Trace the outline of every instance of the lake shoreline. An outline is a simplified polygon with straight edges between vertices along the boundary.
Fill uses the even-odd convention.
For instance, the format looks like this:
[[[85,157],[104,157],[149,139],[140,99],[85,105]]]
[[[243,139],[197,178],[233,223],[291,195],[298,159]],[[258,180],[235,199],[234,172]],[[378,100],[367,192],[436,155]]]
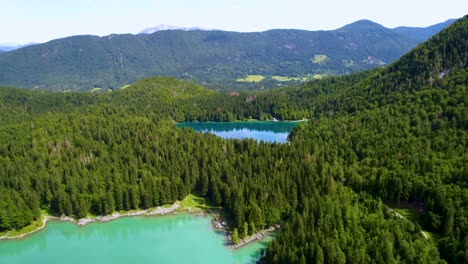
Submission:
[[[233,243],[231,238],[232,234],[232,231],[220,215],[216,212],[209,211],[208,213],[212,216],[212,226],[215,230],[223,232],[226,238],[226,246],[229,248],[234,250],[239,249],[253,242],[262,240],[265,236],[280,229],[280,225],[271,226],[268,228],[257,231],[255,234],[242,238],[239,243],[235,244]]]
[[[208,133],[227,140],[235,139],[236,140],[252,139],[258,142],[283,144],[288,142],[288,137],[296,126],[308,121],[297,121],[293,120],[287,121],[273,121],[269,120],[267,121],[244,121],[222,122],[182,122],[176,124],[177,128],[189,128],[198,133]]]
[[[229,236],[228,241],[229,239],[230,243],[229,248],[230,248],[234,250],[239,249],[253,242],[257,241],[261,241],[264,237],[270,233],[274,232],[277,230],[279,230],[279,226],[272,226],[268,228],[261,230],[250,236],[248,236],[240,240],[241,241],[237,244],[233,244],[232,241]]]
[[[76,219],[72,217],[63,215],[61,216],[42,215],[42,225],[33,230],[26,233],[13,236],[9,236],[7,231],[5,235],[0,236],[0,240],[9,240],[22,239],[43,230],[47,225],[49,221],[71,222],[79,226],[84,226],[91,223],[103,223],[119,219],[119,218],[136,216],[153,217],[171,215],[176,215],[179,213],[186,213],[197,216],[203,216],[206,214],[211,217],[211,225],[214,230],[223,232],[226,240],[226,247],[233,250],[239,249],[253,242],[261,240],[269,233],[276,231],[280,227],[272,227],[265,229],[259,231],[253,235],[244,238],[237,244],[233,244],[231,238],[231,232],[232,232],[226,222],[222,218],[218,209],[201,209],[196,207],[182,206],[180,201],[177,201],[170,206],[160,206],[148,209],[120,212],[115,212],[111,214],[102,216],[88,216],[84,218]]]
[[[262,122],[275,123],[279,122],[290,123],[295,123],[308,122],[310,119],[303,118],[305,119],[293,120],[285,120],[273,119],[269,120],[249,119],[244,120],[224,121],[183,121],[177,122],[174,120],[172,121],[176,124],[185,123],[249,123]]]
[[[90,223],[99,222],[107,222],[118,219],[123,217],[140,216],[162,216],[173,213],[173,214],[177,214],[176,210],[180,207],[180,203],[181,202],[177,201],[169,207],[160,206],[152,208],[141,210],[122,212],[115,212],[109,215],[99,216],[94,217],[88,216],[84,218],[76,219],[72,217],[63,215],[59,217],[58,216],[42,215],[42,225],[32,231],[14,236],[9,236],[8,232],[4,235],[0,237],[0,240],[11,239],[19,239],[33,234],[45,228],[48,222],[52,220],[64,222],[72,222],[80,226],[84,226]],[[188,208],[184,208],[179,211],[185,211]]]
[[[26,233],[17,235],[15,236],[9,236],[8,233],[10,231],[7,231],[5,235],[1,236],[0,235],[0,240],[7,240],[20,239],[33,234],[45,228],[47,224],[50,220],[55,220],[59,219],[59,217],[47,215],[42,215],[42,225],[35,229]]]

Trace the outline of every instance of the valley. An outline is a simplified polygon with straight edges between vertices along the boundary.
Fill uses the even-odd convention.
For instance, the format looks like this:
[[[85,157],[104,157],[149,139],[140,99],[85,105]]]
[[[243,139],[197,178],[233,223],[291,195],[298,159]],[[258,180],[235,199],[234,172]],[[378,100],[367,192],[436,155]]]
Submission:
[[[0,117],[0,235],[36,229],[45,216],[92,220],[97,218],[182,204],[198,208],[207,205],[218,208],[229,231],[225,235],[213,231],[210,218],[184,214],[176,210],[177,214],[163,217],[128,217],[105,223],[93,223],[81,228],[70,223],[50,222],[46,228],[24,239],[0,242],[0,258],[19,263],[50,262],[59,254],[65,262],[75,255],[71,262],[155,262],[155,255],[161,262],[294,263],[466,263],[468,259],[468,119],[466,106],[468,79],[468,16],[464,16],[421,44],[368,20],[361,20],[333,31],[309,32],[297,30],[276,30],[246,34],[218,31],[158,31],[151,34],[71,37],[28,47],[0,55]],[[277,234],[234,251],[226,247],[226,235],[236,244],[272,226],[280,226]],[[253,131],[281,133],[283,138],[270,140],[271,134],[253,139],[251,133],[236,139],[222,133],[242,134]],[[323,46],[311,40],[320,35]],[[289,120],[308,120],[304,122],[285,122]],[[155,72],[170,76],[153,76]]]

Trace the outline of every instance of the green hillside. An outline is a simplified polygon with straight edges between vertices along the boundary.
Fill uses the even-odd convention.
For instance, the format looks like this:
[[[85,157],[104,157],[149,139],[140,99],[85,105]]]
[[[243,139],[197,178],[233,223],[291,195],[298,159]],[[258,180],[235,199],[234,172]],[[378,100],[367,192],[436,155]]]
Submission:
[[[466,17],[403,57],[392,65],[348,86],[341,87],[338,92],[318,94],[314,103],[317,107],[312,124],[299,128],[292,137],[292,142],[303,145],[306,151],[318,166],[332,177],[333,181],[340,181],[357,192],[370,194],[393,206],[405,205],[418,213],[417,226],[438,234],[442,237],[437,243],[441,256],[450,263],[463,263],[467,262],[468,212],[468,181],[466,166],[468,159],[466,102],[468,73],[468,64],[466,36],[468,32],[468,19]],[[316,209],[304,210],[295,219],[296,223],[288,227],[272,245],[269,252],[269,260],[287,261],[289,255],[281,259],[282,252],[302,252],[316,260],[317,254],[325,255],[325,259],[332,257],[340,258],[340,251],[326,238],[333,235],[332,230],[343,230],[339,224],[333,229],[323,229],[323,224],[316,218],[324,213]],[[401,236],[397,229],[382,236],[375,234],[372,248],[379,248]],[[381,252],[371,256],[374,262],[392,262],[394,258]],[[342,234],[338,231],[338,236],[344,240],[340,246],[356,243],[355,239],[346,240],[346,225]],[[336,211],[325,213],[334,219],[345,213],[336,205]],[[311,86],[298,89],[295,94],[318,91]],[[310,230],[302,238],[295,239],[298,229]],[[352,257],[359,263],[368,261],[358,254]],[[409,249],[402,245],[393,249],[402,252]],[[411,263],[430,262],[423,259],[412,259]],[[316,208],[317,202],[309,201],[311,208]],[[343,251],[348,262],[351,252]],[[296,97],[284,99],[288,101],[302,100]],[[358,236],[359,231],[353,230],[353,237]]]
[[[4,54],[0,59],[0,85],[67,91],[71,90],[90,91],[96,87],[114,90],[143,78],[158,75],[170,76],[194,82],[216,90],[244,90],[274,87],[280,85],[295,83],[324,76],[345,74],[381,66],[392,62],[418,44],[414,41],[389,29],[370,21],[362,20],[336,30],[326,31],[276,30],[252,33],[243,33],[219,31],[184,31],[176,30],[156,32],[152,34],[126,35],[112,35],[104,37],[88,36],[74,36],[28,47]],[[248,76],[263,76],[257,81],[250,81]],[[281,81],[276,80],[273,76],[280,76]]]
[[[466,105],[468,70],[467,45],[468,17],[465,17],[387,67],[348,76],[327,78],[291,87],[258,92],[215,92],[189,82],[163,77],[144,79],[124,89],[110,93],[60,93],[4,88],[0,89],[0,232],[22,228],[40,217],[41,208],[57,215],[83,217],[89,214],[109,214],[115,211],[150,207],[170,203],[191,193],[208,198],[213,205],[222,207],[232,228],[237,228],[241,236],[275,224],[282,224],[278,237],[271,243],[263,262],[271,263],[466,263],[468,259],[468,149],[468,122]],[[225,140],[210,134],[199,134],[188,128],[178,129],[173,121],[208,120],[215,121],[251,118],[310,119],[292,132],[289,144],[258,143],[253,140]],[[409,220],[401,219],[389,208],[404,208],[415,215]],[[420,231],[431,232],[433,239],[426,239]]]

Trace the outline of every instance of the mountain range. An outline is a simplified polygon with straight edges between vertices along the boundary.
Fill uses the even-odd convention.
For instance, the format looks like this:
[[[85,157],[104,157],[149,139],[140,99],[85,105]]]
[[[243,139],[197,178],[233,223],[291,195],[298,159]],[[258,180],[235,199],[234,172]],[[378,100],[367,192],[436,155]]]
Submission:
[[[18,44],[9,43],[0,43],[0,52],[6,52],[11,51],[25,47],[37,44],[37,43]]]
[[[323,31],[285,30],[281,29],[250,33],[229,32],[217,30],[165,30],[152,33],[135,35],[127,34],[101,37],[86,35],[63,38],[5,53],[0,56],[0,85],[56,90],[114,90],[145,77],[161,75],[170,76],[198,83],[217,90],[243,90],[268,88],[331,75],[341,75],[382,66],[392,62],[421,42],[409,36],[418,34],[402,34],[368,20],[361,20],[335,30]],[[418,32],[417,28],[410,32]]]
[[[47,210],[48,215],[81,218],[93,215],[109,215],[115,212],[147,209],[174,203],[190,194],[206,199],[206,204],[221,210],[232,233],[232,241],[277,224],[281,224],[261,263],[468,263],[468,146],[468,119],[466,104],[468,72],[468,15],[388,66],[355,74],[324,79],[267,91],[243,92],[217,92],[189,82],[166,77],[147,78],[112,93],[62,93],[0,87],[0,236],[37,227],[43,220],[43,212]],[[177,129],[175,121],[232,121],[250,119],[270,120],[274,117],[283,120],[309,119],[297,125],[290,135],[288,144],[273,144],[251,140],[226,140],[207,133],[198,133],[190,129]]]
[[[170,30],[181,30],[185,31],[198,30],[207,31],[212,30],[216,30],[214,29],[210,29],[199,27],[189,27],[191,28],[174,26],[169,25],[161,24],[151,28],[147,28],[141,31],[139,34],[151,34],[159,31]]]
[[[396,32],[407,36],[414,40],[419,42],[423,42],[427,40],[431,37],[439,32],[443,29],[449,26],[457,20],[455,19],[450,19],[446,21],[441,23],[440,23],[427,27],[407,27],[403,26],[392,29]]]

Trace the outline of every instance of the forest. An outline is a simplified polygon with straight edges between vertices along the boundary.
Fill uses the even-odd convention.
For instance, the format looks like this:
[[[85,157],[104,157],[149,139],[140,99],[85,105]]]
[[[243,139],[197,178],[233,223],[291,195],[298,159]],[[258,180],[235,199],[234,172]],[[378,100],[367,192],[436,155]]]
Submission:
[[[152,207],[173,202],[191,193],[206,197],[215,205],[221,206],[229,219],[230,225],[241,237],[274,224],[282,225],[277,238],[270,244],[267,254],[261,261],[267,263],[468,263],[468,113],[467,109],[468,61],[468,17],[464,17],[443,31],[387,67],[342,77],[332,77],[295,86],[260,92],[216,92],[194,84],[166,77],[143,79],[125,89],[104,94],[84,93],[56,93],[3,87],[0,93],[0,231],[22,228],[41,216],[41,209],[78,218],[91,214],[109,214],[115,211]],[[309,122],[301,124],[291,133],[288,144],[263,143],[252,140],[225,140],[210,134],[197,133],[189,128],[178,129],[173,121],[229,121],[253,118],[264,120],[274,118],[285,120],[308,118]],[[408,205],[422,213],[417,223],[402,220],[389,208]],[[436,236],[427,240],[421,233],[423,228]]]

